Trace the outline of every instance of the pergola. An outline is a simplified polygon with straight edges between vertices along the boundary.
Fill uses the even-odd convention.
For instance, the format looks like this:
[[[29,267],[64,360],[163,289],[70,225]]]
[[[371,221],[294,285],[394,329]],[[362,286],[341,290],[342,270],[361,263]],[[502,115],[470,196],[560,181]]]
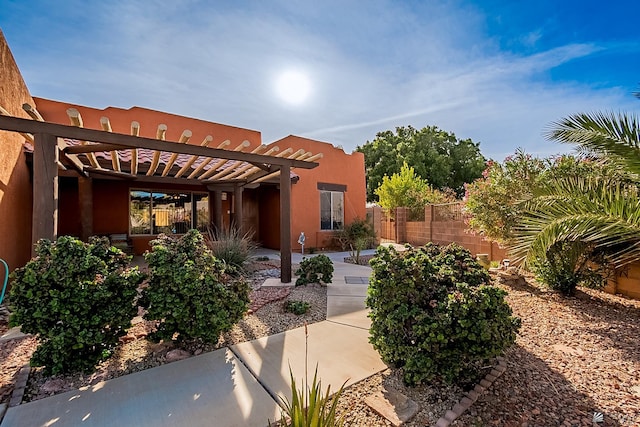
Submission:
[[[264,181],[278,181],[280,188],[280,232],[281,280],[285,283],[291,282],[291,170],[295,168],[312,169],[319,165],[313,161],[323,156],[299,150],[271,148],[261,145],[249,152],[242,151],[250,146],[246,140],[231,149],[224,149],[231,141],[225,141],[214,148],[206,146],[213,140],[208,135],[199,146],[188,144],[192,132],[185,130],[178,141],[165,141],[166,125],[158,125],[156,139],[140,137],[138,122],[131,122],[131,135],[113,133],[108,117],[101,118],[102,131],[84,128],[80,114],[74,109],[67,110],[72,126],[46,122],[34,108],[25,103],[23,107],[33,120],[9,116],[0,106],[0,130],[19,132],[33,145],[33,206],[32,243],[42,238],[53,240],[57,239],[58,193],[59,171],[71,171],[79,176],[80,207],[91,201],[90,177],[108,177],[142,183],[162,183],[200,185],[213,192],[213,221],[217,228],[221,225],[221,195],[223,191],[233,191],[236,215],[242,215],[242,189],[248,186],[253,187]],[[242,223],[242,216],[234,218],[238,224]]]

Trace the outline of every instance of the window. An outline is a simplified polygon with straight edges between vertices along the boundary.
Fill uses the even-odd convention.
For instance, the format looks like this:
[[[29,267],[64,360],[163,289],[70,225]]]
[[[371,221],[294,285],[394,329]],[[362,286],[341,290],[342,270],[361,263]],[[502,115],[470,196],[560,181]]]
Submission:
[[[209,212],[209,196],[205,193],[175,192],[160,192],[145,190],[130,190],[130,234],[135,235],[178,234],[182,234],[194,227],[204,232],[210,221]]]
[[[320,206],[321,230],[335,230],[343,227],[344,219],[344,193],[336,191],[326,191],[320,190]]]

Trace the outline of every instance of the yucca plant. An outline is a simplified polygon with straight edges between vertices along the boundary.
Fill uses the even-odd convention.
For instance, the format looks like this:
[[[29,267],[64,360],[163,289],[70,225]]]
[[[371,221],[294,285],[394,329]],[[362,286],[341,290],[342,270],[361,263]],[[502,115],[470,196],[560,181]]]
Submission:
[[[342,426],[344,422],[342,417],[338,417],[336,413],[339,398],[342,394],[345,383],[332,397],[329,385],[323,395],[321,388],[321,382],[317,377],[317,365],[316,367],[313,380],[310,386],[303,381],[301,389],[298,389],[291,369],[290,370],[292,399],[290,401],[285,398],[281,398],[282,404],[284,408],[280,424],[281,426],[296,427],[333,427]]]
[[[254,234],[251,230],[243,234],[236,226],[232,225],[229,229],[224,228],[218,229],[210,226],[207,230],[205,241],[215,257],[223,261],[229,266],[241,270],[254,253],[258,247],[257,243],[253,240]]]

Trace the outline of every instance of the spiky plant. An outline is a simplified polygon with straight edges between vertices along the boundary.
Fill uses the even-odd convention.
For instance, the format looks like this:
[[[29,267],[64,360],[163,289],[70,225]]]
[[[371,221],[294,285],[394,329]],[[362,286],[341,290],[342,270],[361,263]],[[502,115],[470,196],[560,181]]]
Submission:
[[[514,237],[507,247],[515,260],[523,262],[525,266],[534,260],[542,258],[555,245],[562,242],[583,242],[592,250],[605,255],[605,259],[615,267],[620,267],[640,258],[640,203],[637,183],[640,176],[640,127],[637,117],[625,114],[602,113],[573,115],[553,124],[547,134],[548,138],[563,143],[574,144],[580,152],[587,153],[611,165],[621,173],[608,176],[569,176],[550,181],[532,199],[523,202],[525,212],[514,232]]]

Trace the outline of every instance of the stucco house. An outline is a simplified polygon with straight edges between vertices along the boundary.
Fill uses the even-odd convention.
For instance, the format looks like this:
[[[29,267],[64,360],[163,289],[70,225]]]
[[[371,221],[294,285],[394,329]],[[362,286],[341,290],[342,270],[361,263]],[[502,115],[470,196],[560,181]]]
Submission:
[[[86,238],[90,235],[125,235],[137,255],[149,249],[148,242],[160,233],[180,235],[191,228],[203,229],[211,225],[221,229],[237,223],[244,232],[252,232],[255,240],[265,247],[289,251],[299,250],[298,237],[304,231],[307,247],[329,247],[334,230],[366,214],[365,172],[362,152],[349,154],[331,144],[291,135],[264,145],[260,132],[139,107],[101,109],[34,97],[30,93],[0,31],[0,130],[0,218],[0,257],[8,261],[12,269],[25,263],[30,257],[33,240],[66,234]]]

